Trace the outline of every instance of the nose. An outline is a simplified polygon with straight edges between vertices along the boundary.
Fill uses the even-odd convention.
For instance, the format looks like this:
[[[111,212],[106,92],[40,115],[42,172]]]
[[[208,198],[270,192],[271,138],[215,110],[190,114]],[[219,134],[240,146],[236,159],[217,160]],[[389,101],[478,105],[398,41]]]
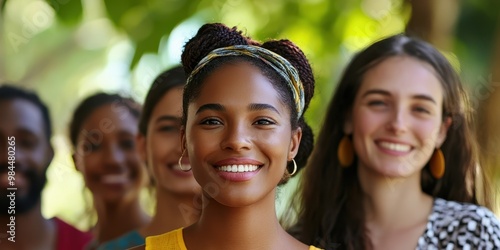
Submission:
[[[101,155],[101,159],[103,160],[105,166],[111,168],[119,168],[125,160],[125,153],[118,145],[114,144],[105,147],[105,149]]]
[[[226,150],[231,150],[239,152],[243,150],[248,150],[251,146],[250,134],[247,127],[242,124],[236,124],[227,126],[223,133],[223,138],[221,142],[221,149]]]
[[[394,109],[394,110],[391,115],[390,119],[387,125],[388,130],[394,133],[395,134],[401,134],[406,132],[408,128],[407,126],[408,118],[406,112],[401,108],[397,108],[399,109]]]

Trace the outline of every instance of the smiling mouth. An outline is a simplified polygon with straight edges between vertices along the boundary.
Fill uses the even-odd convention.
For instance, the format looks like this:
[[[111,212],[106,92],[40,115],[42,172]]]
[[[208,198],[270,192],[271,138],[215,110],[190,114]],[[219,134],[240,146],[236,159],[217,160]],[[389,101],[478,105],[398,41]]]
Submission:
[[[219,171],[223,172],[240,173],[249,172],[253,172],[259,169],[261,167],[257,165],[244,164],[246,165],[225,165],[216,167]]]
[[[125,183],[129,180],[128,179],[127,175],[123,174],[111,174],[109,175],[105,175],[101,177],[101,181],[106,184],[120,184]]]
[[[385,142],[379,142],[378,145],[383,148],[386,149],[399,152],[409,152],[412,148],[410,145],[397,143],[388,142],[384,141]]]

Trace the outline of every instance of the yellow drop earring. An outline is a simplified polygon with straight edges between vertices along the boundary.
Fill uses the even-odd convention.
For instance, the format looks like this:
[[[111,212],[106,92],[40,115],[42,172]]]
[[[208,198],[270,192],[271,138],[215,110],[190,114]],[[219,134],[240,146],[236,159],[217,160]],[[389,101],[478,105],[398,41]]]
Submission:
[[[339,144],[337,154],[340,165],[345,168],[351,166],[353,162],[354,158],[354,149],[351,141],[347,135],[344,135]]]
[[[444,175],[445,169],[445,161],[444,156],[442,152],[439,148],[436,148],[429,162],[430,171],[432,176],[436,179],[440,179]]]

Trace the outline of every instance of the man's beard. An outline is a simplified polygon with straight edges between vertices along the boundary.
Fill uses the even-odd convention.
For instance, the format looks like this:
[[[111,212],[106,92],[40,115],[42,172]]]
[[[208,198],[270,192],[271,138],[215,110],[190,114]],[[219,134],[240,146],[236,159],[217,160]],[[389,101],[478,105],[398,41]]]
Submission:
[[[28,184],[28,192],[22,196],[19,194],[21,190],[19,188],[16,190],[7,190],[7,188],[0,190],[0,216],[10,216],[21,215],[30,211],[37,205],[41,198],[42,191],[47,181],[46,174],[47,167],[40,175],[36,170],[31,168],[27,168],[27,170],[21,172],[16,170],[16,174],[22,173],[27,180]],[[0,173],[4,173],[8,171],[8,165],[0,166]],[[7,196],[12,192],[15,192],[15,204],[14,201],[11,205],[11,198]]]

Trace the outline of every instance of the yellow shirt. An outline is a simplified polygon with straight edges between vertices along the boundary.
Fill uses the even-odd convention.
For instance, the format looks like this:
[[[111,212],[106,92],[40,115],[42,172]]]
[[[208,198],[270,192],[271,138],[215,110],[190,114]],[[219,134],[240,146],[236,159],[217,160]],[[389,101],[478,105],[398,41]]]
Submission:
[[[146,250],[187,250],[184,241],[182,232],[182,228],[180,228],[164,234],[153,236],[147,237],[145,247]],[[322,250],[313,246],[310,246],[309,250]]]

